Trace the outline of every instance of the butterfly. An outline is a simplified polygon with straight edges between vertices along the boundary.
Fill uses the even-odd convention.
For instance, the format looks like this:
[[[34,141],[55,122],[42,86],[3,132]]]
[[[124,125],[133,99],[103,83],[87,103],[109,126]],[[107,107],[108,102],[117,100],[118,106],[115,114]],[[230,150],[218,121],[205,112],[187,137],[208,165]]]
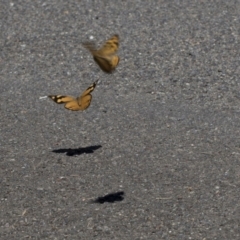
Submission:
[[[70,96],[58,95],[49,95],[48,97],[58,104],[65,104],[65,108],[69,110],[75,111],[82,110],[82,111],[88,108],[90,105],[92,97],[92,95],[90,94],[94,89],[96,87],[97,81],[96,81],[82,93],[82,95],[76,98]]]
[[[118,50],[119,44],[119,36],[116,34],[106,41],[104,45],[101,48],[97,50],[94,44],[94,43],[89,42],[83,43],[83,46],[89,50],[93,56],[93,58],[95,61],[103,71],[107,73],[111,73],[114,71],[118,64],[120,59],[119,56],[115,55]]]

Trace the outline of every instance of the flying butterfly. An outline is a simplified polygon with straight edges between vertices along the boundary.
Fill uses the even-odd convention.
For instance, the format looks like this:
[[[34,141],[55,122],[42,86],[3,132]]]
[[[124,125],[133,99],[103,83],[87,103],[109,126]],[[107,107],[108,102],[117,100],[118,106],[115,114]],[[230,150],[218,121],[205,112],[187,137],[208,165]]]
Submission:
[[[117,50],[118,52],[119,42],[119,36],[116,34],[106,41],[104,45],[99,49],[96,49],[94,43],[88,42],[83,43],[83,46],[89,50],[93,56],[93,58],[95,61],[103,71],[107,73],[111,73],[114,71],[118,64],[120,59],[119,56],[116,55]]]
[[[82,110],[82,111],[87,109],[90,105],[92,97],[91,93],[94,89],[96,87],[97,81],[96,81],[82,93],[83,94],[76,98],[70,96],[56,95],[49,95],[48,97],[58,104],[65,104],[65,108],[69,110],[76,111]]]

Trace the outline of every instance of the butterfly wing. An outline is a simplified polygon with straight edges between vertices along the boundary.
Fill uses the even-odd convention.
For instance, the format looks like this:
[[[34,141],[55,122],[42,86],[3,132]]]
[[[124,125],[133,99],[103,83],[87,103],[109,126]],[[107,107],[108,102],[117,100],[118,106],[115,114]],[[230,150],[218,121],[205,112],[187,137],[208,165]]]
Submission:
[[[93,56],[97,53],[96,47],[94,43],[90,42],[84,42],[86,43],[82,43],[84,47],[90,51]]]
[[[107,56],[115,54],[118,50],[119,44],[119,37],[118,35],[114,35],[114,36],[107,40],[105,43],[97,52],[98,55]]]
[[[77,98],[77,100],[80,110],[84,110],[88,108],[90,105],[92,98],[91,92],[95,89],[96,85],[96,82],[95,82],[83,92],[81,96]]]
[[[114,36],[107,40],[105,44],[98,50],[97,51],[93,43],[85,43],[83,44],[92,54],[95,61],[103,71],[107,73],[111,73],[117,66],[119,62],[120,58],[116,55],[113,55],[118,51],[119,43],[119,39],[118,35],[114,35]]]
[[[94,56],[94,60],[104,72],[109,73],[111,73],[114,69],[115,71],[115,69],[119,62],[119,57],[117,55],[111,56],[106,56],[104,57],[96,55]]]
[[[76,98],[70,96],[56,95],[49,95],[48,97],[58,104],[65,104],[65,107],[66,109],[74,111],[81,110],[79,104],[78,106],[78,102]]]

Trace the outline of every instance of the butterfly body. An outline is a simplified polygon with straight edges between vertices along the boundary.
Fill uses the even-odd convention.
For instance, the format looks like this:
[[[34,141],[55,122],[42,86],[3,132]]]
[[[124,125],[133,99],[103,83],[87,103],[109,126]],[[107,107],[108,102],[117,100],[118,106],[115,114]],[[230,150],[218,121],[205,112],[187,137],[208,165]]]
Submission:
[[[118,35],[114,35],[114,36],[107,40],[105,44],[99,49],[97,50],[93,43],[83,43],[83,46],[89,50],[93,56],[93,57],[95,61],[103,71],[107,73],[111,73],[114,71],[118,64],[120,60],[119,56],[116,55],[117,50],[118,52],[119,43],[119,39]]]
[[[91,93],[94,89],[96,86],[96,82],[94,83],[84,91],[80,97],[75,98],[71,96],[57,95],[49,95],[48,97],[58,104],[65,104],[65,108],[69,110],[76,111],[82,110],[82,111],[87,109],[90,105],[92,97]]]

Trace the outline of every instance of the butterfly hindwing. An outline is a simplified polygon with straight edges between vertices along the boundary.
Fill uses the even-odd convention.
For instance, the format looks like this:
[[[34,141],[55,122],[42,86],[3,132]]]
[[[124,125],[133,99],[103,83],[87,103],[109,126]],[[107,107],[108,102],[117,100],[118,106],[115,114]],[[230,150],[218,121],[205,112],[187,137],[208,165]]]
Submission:
[[[88,88],[87,88],[81,96],[77,98],[78,103],[80,107],[80,109],[81,107],[83,111],[84,110],[88,108],[91,102],[92,98],[91,92],[93,91],[96,86],[96,83],[94,83]]]
[[[67,102],[64,107],[69,110],[75,111],[84,110],[84,108],[83,110],[76,99],[74,99],[74,101]]]
[[[120,58],[116,55],[113,55],[118,51],[119,43],[119,39],[118,35],[114,35],[114,36],[107,40],[103,46],[99,49],[97,50],[95,47],[93,43],[85,43],[83,44],[92,54],[95,61],[103,71],[107,73],[111,73],[117,66],[119,62]]]
[[[111,73],[116,67],[117,66],[119,61],[119,57],[118,56],[106,57],[94,56],[94,59],[95,61],[103,71],[107,73]]]
[[[90,105],[92,97],[92,95],[90,94],[94,89],[96,85],[96,82],[94,83],[84,91],[80,97],[76,98],[70,96],[58,95],[49,95],[48,97],[52,99],[55,102],[59,104],[65,104],[65,107],[66,109],[74,111],[83,110],[87,109]]]

